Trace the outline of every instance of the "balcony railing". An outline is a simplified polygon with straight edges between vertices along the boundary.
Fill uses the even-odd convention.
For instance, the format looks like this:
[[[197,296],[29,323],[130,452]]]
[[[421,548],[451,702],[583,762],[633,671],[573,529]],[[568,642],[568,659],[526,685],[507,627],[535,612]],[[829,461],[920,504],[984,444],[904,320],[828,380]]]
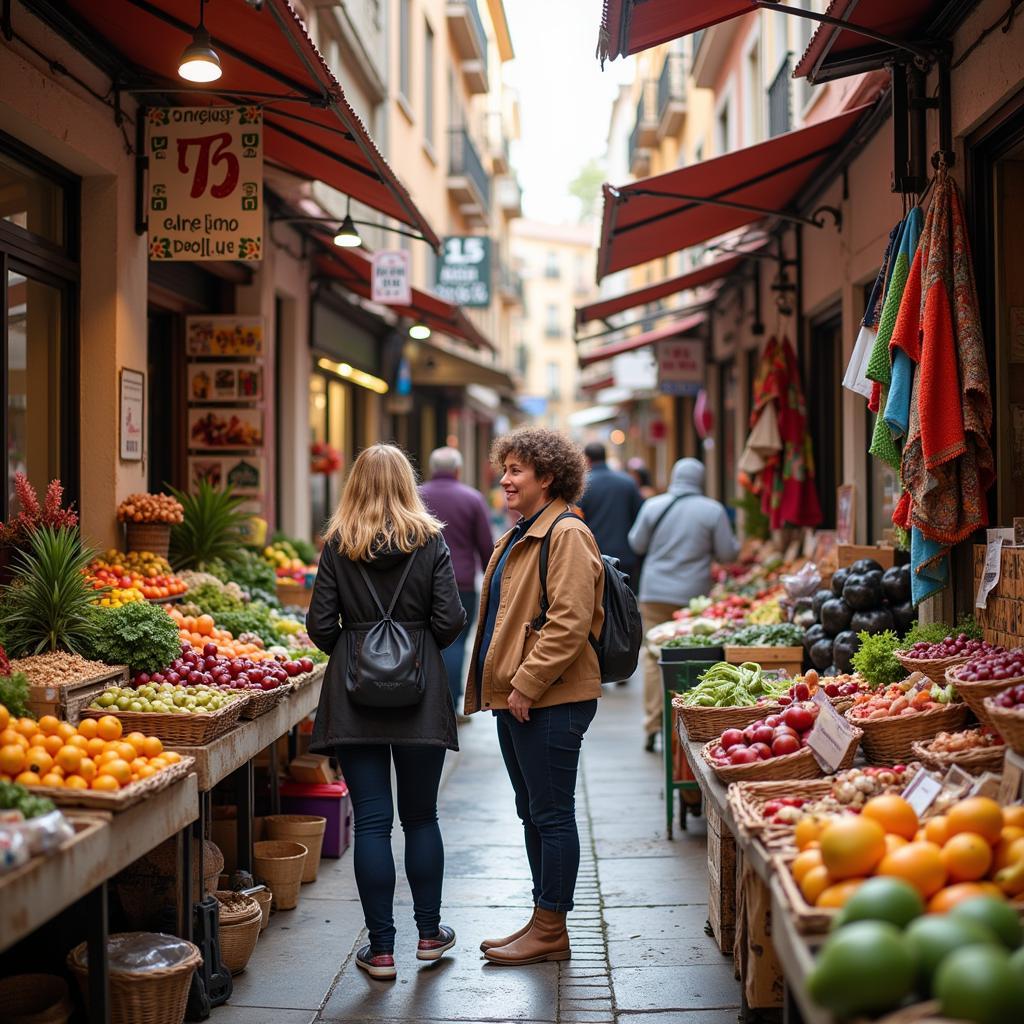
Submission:
[[[666,58],[658,81],[657,98],[658,124],[658,139],[676,135],[681,130],[686,112],[686,70],[684,54],[670,53]]]
[[[522,305],[523,301],[524,291],[522,276],[512,267],[503,261],[499,264],[498,282],[499,290],[504,300],[512,305]]]
[[[453,33],[459,54],[463,59],[487,61],[487,47],[486,34],[476,0],[448,0],[446,13],[449,26]]]
[[[768,132],[770,138],[789,131],[792,125],[791,108],[791,63],[788,55],[783,62],[768,89]]]
[[[465,128],[450,128],[449,133],[449,177],[453,179],[467,179],[476,191],[485,216],[490,209],[491,195],[491,182],[473,142]]]
[[[517,178],[513,172],[502,176],[496,181],[498,203],[506,217],[513,218],[522,216],[522,190]]]

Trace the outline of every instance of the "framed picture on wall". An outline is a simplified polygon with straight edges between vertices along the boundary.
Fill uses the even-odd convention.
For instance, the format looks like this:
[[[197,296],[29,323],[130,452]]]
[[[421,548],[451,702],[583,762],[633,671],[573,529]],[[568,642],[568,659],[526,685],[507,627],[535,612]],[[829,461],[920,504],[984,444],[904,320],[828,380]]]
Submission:
[[[120,374],[119,454],[122,461],[142,461],[144,452],[145,416],[145,374],[140,371],[122,368]]]
[[[195,403],[234,401],[260,401],[263,397],[263,367],[254,363],[204,363],[193,362],[188,364],[188,402]]]
[[[222,316],[191,316],[186,318],[186,351],[189,356],[238,357],[259,357],[265,355],[265,336],[264,319],[259,316],[243,316],[226,315]]]
[[[854,484],[843,484],[837,488],[836,511],[836,535],[838,544],[849,545],[855,543],[855,537],[856,489]]]
[[[196,450],[209,449],[213,450],[252,449],[261,447],[263,443],[263,413],[261,409],[204,407],[189,409],[188,417],[189,429],[188,448]]]
[[[189,490],[195,494],[203,480],[218,489],[230,487],[234,493],[241,495],[259,495],[264,493],[266,476],[265,459],[258,455],[244,455],[242,456],[193,456],[189,458]]]

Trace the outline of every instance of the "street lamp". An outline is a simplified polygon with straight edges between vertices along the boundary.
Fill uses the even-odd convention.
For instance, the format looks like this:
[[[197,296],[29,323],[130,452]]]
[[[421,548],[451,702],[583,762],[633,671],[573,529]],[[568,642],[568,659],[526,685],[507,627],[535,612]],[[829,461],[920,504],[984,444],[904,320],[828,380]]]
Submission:
[[[217,81],[222,75],[220,59],[213,47],[210,35],[204,24],[204,12],[205,0],[200,0],[200,19],[191,41],[182,52],[178,68],[179,76],[188,81],[205,84]]]
[[[333,239],[334,245],[343,248],[356,248],[362,246],[362,240],[360,235],[350,214],[347,212],[338,230]]]
[[[427,340],[431,335],[431,330],[425,323],[418,322],[411,325],[408,332],[409,336],[416,340]]]

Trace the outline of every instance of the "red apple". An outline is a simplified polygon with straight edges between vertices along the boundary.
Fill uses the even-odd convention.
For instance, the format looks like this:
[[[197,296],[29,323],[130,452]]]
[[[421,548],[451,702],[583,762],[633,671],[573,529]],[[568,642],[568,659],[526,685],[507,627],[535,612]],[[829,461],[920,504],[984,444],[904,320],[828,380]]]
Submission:
[[[782,756],[788,754],[794,753],[799,750],[801,745],[799,740],[795,736],[783,734],[777,736],[772,743],[771,748],[773,756]]]
[[[739,729],[726,729],[721,736],[720,743],[723,750],[727,751],[736,746],[744,744],[744,734]]]

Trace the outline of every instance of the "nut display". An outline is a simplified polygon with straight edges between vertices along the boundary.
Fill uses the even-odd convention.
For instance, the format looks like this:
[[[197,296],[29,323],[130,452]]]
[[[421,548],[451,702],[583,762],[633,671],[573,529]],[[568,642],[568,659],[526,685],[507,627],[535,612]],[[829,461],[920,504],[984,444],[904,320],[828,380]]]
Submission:
[[[118,521],[123,522],[158,524],[179,524],[183,522],[184,512],[182,505],[171,495],[161,494],[140,493],[129,495],[119,504],[117,510]]]
[[[110,673],[110,666],[102,662],[88,660],[78,655],[60,651],[55,651],[42,654],[28,656],[20,659],[11,659],[11,669],[16,672],[23,672],[32,684],[49,685],[74,682]]]

